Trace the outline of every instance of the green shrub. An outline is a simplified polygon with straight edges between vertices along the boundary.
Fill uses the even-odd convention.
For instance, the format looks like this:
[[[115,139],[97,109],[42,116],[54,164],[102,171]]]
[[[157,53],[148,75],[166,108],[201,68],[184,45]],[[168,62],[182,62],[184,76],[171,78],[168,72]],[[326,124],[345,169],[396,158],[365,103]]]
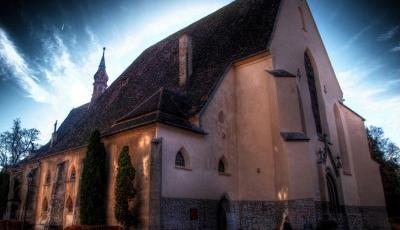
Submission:
[[[129,228],[135,222],[135,218],[132,211],[129,207],[129,200],[135,196],[134,182],[135,176],[135,170],[131,163],[131,159],[129,155],[129,150],[126,145],[122,150],[119,157],[118,162],[118,169],[116,181],[115,193],[116,197],[115,210],[115,216],[118,221],[123,224],[125,228]]]
[[[106,181],[107,174],[106,169],[106,153],[104,145],[100,139],[100,131],[95,130],[91,135],[84,162],[80,186],[80,223],[86,225],[100,225],[105,224],[106,216],[106,190],[107,186]]]

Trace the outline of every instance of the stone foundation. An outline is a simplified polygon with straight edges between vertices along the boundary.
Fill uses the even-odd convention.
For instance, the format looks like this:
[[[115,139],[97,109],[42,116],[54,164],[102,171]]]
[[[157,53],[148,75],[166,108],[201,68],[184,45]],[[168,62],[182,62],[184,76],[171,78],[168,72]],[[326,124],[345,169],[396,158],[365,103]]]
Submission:
[[[390,229],[385,208],[386,207],[362,207],[348,206],[342,207],[342,212],[334,215],[329,214],[326,202],[316,202],[311,199],[301,199],[282,202],[264,201],[234,201],[230,203],[230,209],[226,216],[228,229],[243,229],[261,230],[274,229],[282,223],[283,219],[283,214],[287,213],[293,228],[300,230],[304,228],[304,224],[309,223],[315,229],[318,222],[326,218],[336,221],[340,230]],[[161,203],[161,229],[218,229],[218,200],[196,199],[162,198]]]
[[[240,228],[245,229],[272,229],[278,225],[281,216],[280,213],[284,209],[283,204],[277,204],[276,202],[260,201],[239,201],[239,208]]]
[[[189,199],[166,198],[162,198],[161,203],[161,229],[186,229],[217,229],[217,212],[218,202],[217,200]],[[195,213],[197,209],[197,218],[195,218]]]
[[[364,226],[363,230],[364,229],[373,230],[371,229],[378,230],[387,229],[391,229],[390,224],[389,225],[386,209],[386,207],[360,207],[360,211],[362,218],[362,219]]]

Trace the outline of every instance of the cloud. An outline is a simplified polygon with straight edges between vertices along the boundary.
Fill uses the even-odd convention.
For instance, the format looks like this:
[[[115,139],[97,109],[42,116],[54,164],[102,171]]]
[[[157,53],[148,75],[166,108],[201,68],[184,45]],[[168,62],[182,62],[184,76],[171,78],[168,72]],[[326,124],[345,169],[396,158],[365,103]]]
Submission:
[[[399,52],[400,50],[400,44],[398,44],[398,45],[390,49],[390,52]]]
[[[398,134],[398,130],[400,130],[400,119],[398,115],[400,112],[400,95],[394,95],[390,93],[391,84],[396,84],[399,80],[393,80],[390,84],[380,85],[368,83],[365,79],[376,71],[380,69],[380,67],[373,67],[367,65],[363,65],[340,71],[336,74],[345,96],[347,105],[365,117],[367,125],[375,125],[383,128],[388,137],[393,141],[400,145],[400,137]]]
[[[388,85],[393,85],[400,84],[400,79],[396,79],[394,80],[388,81]]]
[[[375,20],[375,21],[361,29],[360,31],[355,34],[341,47],[340,51],[347,50],[352,45],[362,36],[367,32],[373,27],[378,24],[379,20]]]
[[[377,39],[379,41],[385,41],[390,39],[396,34],[400,27],[400,26],[395,26],[391,28],[391,29],[384,33],[380,35]]]
[[[53,96],[49,92],[40,85],[40,80],[32,74],[33,71],[31,70],[26,62],[13,43],[8,37],[5,31],[0,27],[0,61],[3,66],[0,70],[3,77],[11,78],[11,80],[15,80],[28,94],[27,96],[33,99],[38,102],[49,102]],[[10,77],[8,73],[13,74]]]
[[[53,121],[64,119],[70,110],[89,101],[92,90],[93,75],[95,72],[101,56],[101,50],[92,49],[79,63],[72,61],[72,56],[60,35],[60,31],[54,30],[52,36],[46,36],[43,34],[39,34],[42,39],[42,45],[45,52],[43,56],[43,62],[34,66],[30,66],[28,62],[16,47],[4,30],[0,28],[0,65],[1,63],[0,73],[3,79],[15,82],[25,91],[27,96],[37,102],[44,104],[46,110],[34,115],[42,119],[32,119],[30,116],[24,119],[31,126],[37,128],[41,131],[41,141],[47,141],[51,133]]]

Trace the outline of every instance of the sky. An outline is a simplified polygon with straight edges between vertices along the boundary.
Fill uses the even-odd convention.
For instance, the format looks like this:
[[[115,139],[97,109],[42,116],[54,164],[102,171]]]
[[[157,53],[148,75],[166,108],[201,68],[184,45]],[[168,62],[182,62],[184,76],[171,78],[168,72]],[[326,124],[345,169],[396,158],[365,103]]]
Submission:
[[[92,90],[93,76],[97,69],[101,57],[102,47],[106,47],[106,62],[110,85],[137,56],[145,49],[158,41],[229,3],[232,0],[151,0],[116,0],[110,1],[88,0],[72,0],[68,1],[56,0],[1,0],[0,8],[0,132],[11,128],[13,118],[20,118],[24,127],[41,130],[40,143],[44,144],[49,140],[55,120],[61,122],[67,115],[71,109],[90,101]],[[400,24],[399,3],[387,0],[338,0],[332,1],[308,0],[310,7],[326,47],[338,79],[344,92],[345,103],[365,118],[367,125],[375,125],[383,128],[387,136],[400,145]]]

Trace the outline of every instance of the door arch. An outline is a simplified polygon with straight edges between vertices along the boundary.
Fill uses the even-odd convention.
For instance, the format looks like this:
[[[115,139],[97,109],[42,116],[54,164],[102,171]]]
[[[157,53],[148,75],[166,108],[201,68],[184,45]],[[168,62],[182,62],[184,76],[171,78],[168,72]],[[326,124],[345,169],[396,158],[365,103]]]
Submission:
[[[326,175],[326,180],[328,191],[329,203],[329,209],[330,213],[335,214],[340,213],[340,207],[339,196],[336,182],[334,178],[331,173],[328,172]]]
[[[232,204],[229,198],[225,193],[221,198],[218,204],[217,216],[218,230],[226,230],[237,229],[236,225],[236,221],[233,208],[232,209]]]

